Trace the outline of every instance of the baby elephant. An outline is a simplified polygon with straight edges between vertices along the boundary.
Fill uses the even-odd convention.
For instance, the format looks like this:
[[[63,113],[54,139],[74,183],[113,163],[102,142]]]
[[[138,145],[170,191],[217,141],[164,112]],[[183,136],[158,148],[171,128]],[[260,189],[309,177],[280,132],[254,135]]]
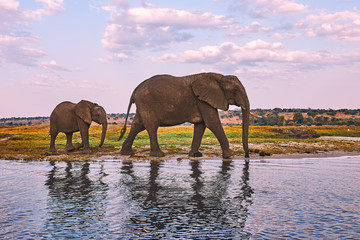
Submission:
[[[55,140],[59,132],[65,133],[67,137],[67,142],[66,147],[67,151],[71,151],[76,150],[72,143],[72,136],[74,132],[80,131],[82,142],[76,149],[83,147],[85,151],[89,151],[89,131],[88,131],[92,121],[94,121],[97,123],[102,124],[102,132],[101,139],[99,147],[103,145],[106,133],[107,127],[107,119],[105,109],[95,103],[83,100],[76,104],[68,101],[63,102],[56,106],[52,113],[50,117],[50,133],[51,137],[50,148],[50,152],[55,152]]]

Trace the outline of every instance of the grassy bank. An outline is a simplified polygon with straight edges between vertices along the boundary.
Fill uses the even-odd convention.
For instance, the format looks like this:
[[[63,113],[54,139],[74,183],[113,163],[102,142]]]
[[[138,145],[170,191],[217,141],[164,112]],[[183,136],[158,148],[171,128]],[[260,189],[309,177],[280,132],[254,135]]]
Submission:
[[[95,124],[90,127],[90,139],[91,155],[83,154],[81,150],[69,153],[65,152],[66,137],[62,132],[58,135],[56,143],[57,154],[48,154],[50,138],[48,133],[49,129],[48,125],[25,126],[19,127],[4,127],[0,128],[0,159],[27,159],[80,160],[94,160],[107,155],[111,155],[116,158],[122,158],[119,154],[122,143],[127,135],[120,141],[117,141],[122,126],[116,125],[109,125],[106,139],[103,148],[97,148],[100,141],[101,130],[101,126]],[[360,141],[354,141],[314,138],[308,139],[301,139],[274,132],[273,130],[280,127],[259,126],[250,126],[249,145],[252,157],[261,153],[267,155],[271,154],[304,153],[320,153],[332,151],[360,152]],[[160,146],[165,153],[186,156],[189,151],[192,140],[193,130],[193,126],[177,126],[175,127],[160,128],[158,132],[159,142]],[[360,126],[313,126],[311,127],[281,127],[286,129],[299,128],[314,130],[319,136],[329,136],[360,137]],[[203,138],[202,145],[200,150],[207,156],[221,156],[221,149],[217,140],[213,134],[207,129]],[[224,129],[229,140],[232,150],[234,150],[236,155],[243,156],[243,152],[241,138],[241,126],[225,126]],[[148,135],[145,130],[137,136],[133,147],[138,155],[148,156],[150,151]],[[81,142],[80,133],[75,133],[73,139],[73,143]],[[129,132],[129,126],[127,132]]]

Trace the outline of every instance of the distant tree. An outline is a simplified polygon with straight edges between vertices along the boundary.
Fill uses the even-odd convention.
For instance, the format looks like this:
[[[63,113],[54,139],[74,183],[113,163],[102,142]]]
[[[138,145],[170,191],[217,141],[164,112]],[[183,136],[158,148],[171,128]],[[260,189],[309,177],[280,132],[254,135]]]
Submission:
[[[319,126],[323,125],[324,123],[323,117],[318,116],[318,117],[315,118],[315,124]]]
[[[266,125],[275,126],[273,125],[278,125],[278,121],[279,117],[277,113],[272,113],[268,115],[265,120],[266,120]]]
[[[354,125],[355,125],[355,121],[353,119],[349,119],[346,124],[347,126]]]
[[[327,111],[327,115],[334,116],[338,113],[334,110],[331,109]]]
[[[302,114],[300,113],[302,112],[298,112],[294,114],[293,122],[294,120],[294,122],[299,124],[303,124],[304,120],[304,118]]]
[[[306,125],[311,126],[314,122],[314,120],[313,119],[309,117],[310,118],[305,118],[303,123]]]
[[[311,110],[307,112],[307,115],[313,117],[313,118],[319,113],[315,112],[317,111]]]
[[[281,112],[282,110],[279,108],[274,108],[273,111],[277,114]]]
[[[278,119],[277,124],[278,126],[282,126],[285,125],[285,120],[284,116],[280,116]]]
[[[331,119],[331,125],[337,125],[339,122],[337,118],[333,117]]]

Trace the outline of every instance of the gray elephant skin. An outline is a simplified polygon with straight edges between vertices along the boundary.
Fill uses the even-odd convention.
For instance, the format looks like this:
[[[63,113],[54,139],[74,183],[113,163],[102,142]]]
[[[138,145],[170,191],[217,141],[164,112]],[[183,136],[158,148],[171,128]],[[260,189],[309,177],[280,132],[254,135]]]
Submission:
[[[68,101],[58,104],[52,112],[50,118],[50,133],[51,137],[50,148],[50,152],[55,152],[55,140],[59,132],[65,133],[67,137],[67,142],[66,147],[67,151],[71,151],[76,150],[72,143],[72,136],[74,132],[80,131],[82,142],[81,144],[76,146],[76,149],[83,147],[85,151],[89,152],[89,128],[92,121],[102,125],[102,131],[100,143],[99,148],[103,145],[105,138],[107,127],[107,117],[104,108],[95,103],[90,102],[85,100],[83,100],[76,104]]]
[[[150,140],[150,156],[161,157],[165,155],[159,147],[157,136],[157,130],[159,126],[171,126],[189,122],[194,124],[194,135],[189,156],[196,157],[202,156],[199,150],[204,132],[206,127],[210,129],[217,138],[222,149],[223,158],[229,158],[233,155],[233,151],[229,147],[229,143],[221,124],[218,113],[218,109],[224,110],[228,110],[229,105],[235,105],[241,107],[243,119],[242,125],[243,135],[242,133],[243,147],[245,154],[245,158],[249,157],[248,136],[250,106],[246,90],[236,76],[229,75],[225,76],[217,73],[202,73],[181,77],[176,77],[169,75],[160,75],[154,76],[140,83],[133,92],[130,99],[125,124],[120,134],[119,140],[123,137],[126,131],[126,124],[131,106],[134,102],[136,106],[136,112],[129,135],[122,145],[121,155],[134,155],[132,144],[137,134],[143,130],[147,130]]]

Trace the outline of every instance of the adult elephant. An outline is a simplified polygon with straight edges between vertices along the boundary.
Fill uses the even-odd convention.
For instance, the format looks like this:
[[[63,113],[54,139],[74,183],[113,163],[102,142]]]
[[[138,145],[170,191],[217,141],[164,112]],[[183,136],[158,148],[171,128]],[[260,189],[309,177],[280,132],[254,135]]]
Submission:
[[[122,145],[121,154],[126,155],[130,155],[134,154],[132,147],[133,142],[137,134],[146,129],[150,138],[151,149],[150,156],[162,157],[164,154],[159,147],[157,137],[157,130],[159,126],[171,126],[189,122],[194,124],[194,135],[189,156],[198,157],[203,155],[199,151],[200,144],[206,127],[210,129],[216,136],[222,148],[222,153],[224,158],[230,158],[233,154],[229,147],[229,143],[221,124],[218,113],[218,109],[224,110],[228,110],[229,105],[241,106],[243,118],[242,126],[243,132],[243,146],[245,153],[245,157],[249,157],[248,140],[248,135],[250,104],[245,89],[236,76],[226,76],[215,73],[201,73],[182,77],[176,77],[168,75],[160,75],[154,76],[146,80],[137,86],[131,96],[127,112],[125,123],[120,135],[119,140],[122,138],[126,131],[126,124],[131,106],[134,102],[137,108],[136,112],[129,135]]]
[[[65,133],[67,137],[67,142],[66,147],[67,151],[71,151],[76,150],[72,143],[72,136],[74,132],[80,131],[82,142],[76,149],[83,147],[85,151],[89,151],[89,135],[88,131],[92,121],[102,124],[102,132],[101,139],[99,147],[103,145],[106,133],[107,127],[107,120],[106,113],[104,108],[95,103],[90,102],[85,100],[83,100],[76,104],[68,101],[66,101],[61,103],[57,105],[51,114],[50,119],[50,133],[51,137],[50,148],[51,153],[56,151],[55,146],[55,140],[59,132]]]

